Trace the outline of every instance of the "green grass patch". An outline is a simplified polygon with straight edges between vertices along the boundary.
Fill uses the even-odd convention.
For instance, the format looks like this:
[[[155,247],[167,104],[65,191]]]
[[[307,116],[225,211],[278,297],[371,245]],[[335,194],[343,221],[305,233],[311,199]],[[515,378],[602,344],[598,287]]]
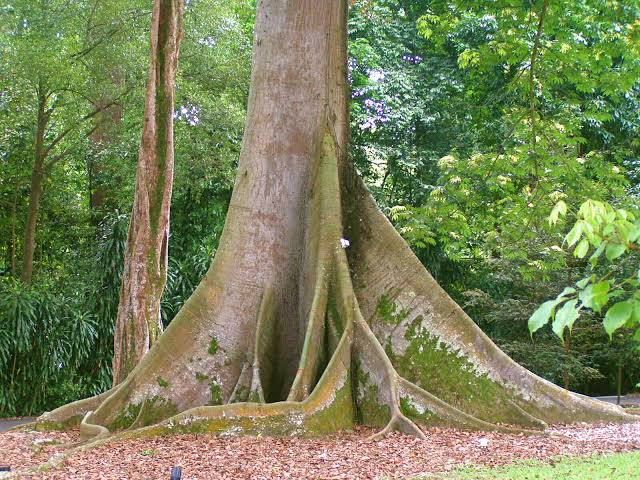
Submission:
[[[640,452],[630,452],[632,453],[612,454],[603,456],[577,457],[570,458],[566,457],[554,458],[548,462],[530,461],[521,462],[511,465],[493,468],[481,468],[463,467],[450,473],[421,478],[425,480],[540,480],[640,480]],[[416,478],[412,480],[420,480]]]

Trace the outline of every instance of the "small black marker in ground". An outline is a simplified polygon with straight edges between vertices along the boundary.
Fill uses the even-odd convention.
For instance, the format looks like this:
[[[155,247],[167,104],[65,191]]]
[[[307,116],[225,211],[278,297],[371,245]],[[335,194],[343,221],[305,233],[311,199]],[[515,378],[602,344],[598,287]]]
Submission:
[[[181,480],[181,478],[182,472],[181,467],[176,466],[172,468],[171,475],[171,480]]]
[[[11,471],[11,467],[9,466],[0,466],[0,472],[9,472]]]

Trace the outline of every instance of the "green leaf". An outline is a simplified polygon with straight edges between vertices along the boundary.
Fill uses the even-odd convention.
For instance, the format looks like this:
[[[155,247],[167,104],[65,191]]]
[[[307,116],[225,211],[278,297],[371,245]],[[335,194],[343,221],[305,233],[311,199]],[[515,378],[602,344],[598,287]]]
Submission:
[[[602,242],[591,256],[589,259],[590,265],[595,266],[596,265],[599,257],[601,256],[605,249],[607,245],[607,241],[603,241],[605,242]]]
[[[633,311],[630,318],[631,323],[635,325],[639,325],[640,327],[640,302],[636,301],[634,304]]]
[[[603,228],[602,234],[606,237],[614,233],[615,229],[614,225],[610,223]]]
[[[560,200],[554,207],[551,212],[549,216],[549,223],[552,225],[556,225],[560,215],[565,216],[567,212],[567,206],[564,201]]]
[[[618,209],[617,211],[618,217],[623,219],[626,220],[628,219],[628,213],[624,210],[622,209]]]
[[[544,302],[531,316],[528,321],[528,326],[531,334],[535,333],[538,330],[548,323],[554,309],[557,305],[563,301],[563,299],[555,299]]]
[[[588,251],[590,245],[588,240],[586,239],[582,239],[578,244],[574,251],[574,256],[581,259],[585,257]]]
[[[616,224],[618,234],[626,244],[631,242],[632,231],[634,230],[633,226],[629,222],[621,221],[617,221]]]
[[[609,308],[605,316],[603,323],[605,330],[609,335],[610,339],[615,331],[620,328],[628,321],[631,316],[633,311],[633,307],[632,303],[628,301],[624,301],[615,304]]]
[[[576,293],[576,291],[574,288],[570,287],[565,287],[563,291],[555,298],[558,299],[558,300],[571,294]]]
[[[569,247],[573,246],[579,239],[581,237],[582,233],[582,222],[577,222],[567,235],[565,238]]]
[[[592,280],[592,276],[589,276],[577,282],[576,283],[576,284],[580,289],[584,289],[588,283]],[[640,277],[640,270],[639,272],[639,279]]]
[[[603,281],[598,283],[589,285],[579,293],[579,299],[581,300],[585,307],[590,308],[597,312],[606,304],[609,298],[608,294],[610,286],[609,281]]]
[[[611,261],[623,255],[626,250],[625,246],[621,244],[617,244],[609,243],[606,248],[606,258]]]
[[[567,302],[563,305],[561,309],[557,311],[552,326],[554,332],[562,341],[564,331],[567,326],[571,332],[574,323],[579,317],[579,309],[576,308],[579,300],[575,299]]]

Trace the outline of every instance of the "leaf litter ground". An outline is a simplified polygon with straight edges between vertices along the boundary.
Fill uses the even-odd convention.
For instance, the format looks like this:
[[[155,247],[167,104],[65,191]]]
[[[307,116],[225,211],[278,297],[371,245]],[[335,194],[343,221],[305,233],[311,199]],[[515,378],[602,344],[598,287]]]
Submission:
[[[593,425],[582,424],[571,426],[557,426],[549,430],[547,435],[515,435],[500,433],[459,431],[453,429],[425,428],[426,441],[395,433],[381,441],[366,440],[375,430],[363,428],[318,439],[241,437],[224,437],[199,434],[176,435],[128,441],[113,441],[103,446],[74,454],[55,469],[37,474],[28,474],[29,468],[41,464],[64,448],[60,445],[78,440],[78,432],[56,432],[12,431],[0,434],[0,465],[9,465],[24,478],[53,479],[140,479],[170,479],[171,466],[182,466],[184,480],[252,479],[360,479],[403,478],[436,472],[446,472],[463,465],[499,466],[523,459],[545,460],[559,455],[578,456],[640,450],[640,424],[613,425],[609,424]]]

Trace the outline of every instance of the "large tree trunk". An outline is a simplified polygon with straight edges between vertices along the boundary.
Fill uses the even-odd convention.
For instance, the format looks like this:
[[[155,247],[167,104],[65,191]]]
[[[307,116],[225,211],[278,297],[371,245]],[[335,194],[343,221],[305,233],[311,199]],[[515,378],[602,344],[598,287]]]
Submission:
[[[618,408],[569,393],[531,374],[500,351],[434,281],[379,209],[347,159],[346,0],[323,2],[321,7],[316,0],[261,0],[258,4],[252,78],[247,125],[235,187],[219,249],[207,275],[157,343],[122,384],[101,397],[81,401],[44,415],[41,422],[66,422],[85,414],[80,428],[86,436],[107,436],[113,429],[130,428],[145,434],[174,431],[313,435],[348,427],[358,422],[411,433],[422,436],[417,424],[441,424],[474,429],[507,429],[497,423],[544,429],[546,422],[632,419]]]
[[[151,59],[146,96],[143,131],[136,175],[136,188],[129,229],[114,341],[113,378],[114,385],[120,383],[138,363],[161,334],[160,301],[166,283],[168,254],[169,218],[174,166],[173,123],[175,80],[182,30],[183,0],[155,0],[152,14],[151,35]]]

